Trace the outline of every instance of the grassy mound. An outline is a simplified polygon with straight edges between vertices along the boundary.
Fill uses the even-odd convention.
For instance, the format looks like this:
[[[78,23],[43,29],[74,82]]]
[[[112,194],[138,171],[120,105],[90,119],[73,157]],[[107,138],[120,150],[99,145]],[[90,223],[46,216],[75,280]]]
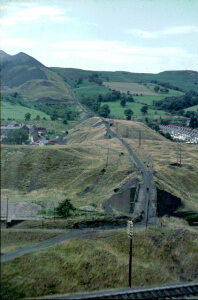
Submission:
[[[128,286],[128,262],[129,240],[124,231],[117,232],[112,231],[107,233],[103,233],[96,237],[91,236],[83,240],[79,239],[65,242],[59,245],[44,250],[31,253],[2,264],[2,281],[1,285],[2,293],[2,299],[20,299],[26,297],[35,297],[47,295],[63,294],[77,292],[92,291],[102,289],[123,288]],[[192,281],[196,279],[198,264],[198,258],[196,249],[198,245],[197,236],[195,232],[181,229],[173,230],[167,228],[160,231],[155,230],[150,230],[146,232],[142,230],[135,230],[133,246],[133,269],[132,286],[147,286],[173,282],[188,281]]]

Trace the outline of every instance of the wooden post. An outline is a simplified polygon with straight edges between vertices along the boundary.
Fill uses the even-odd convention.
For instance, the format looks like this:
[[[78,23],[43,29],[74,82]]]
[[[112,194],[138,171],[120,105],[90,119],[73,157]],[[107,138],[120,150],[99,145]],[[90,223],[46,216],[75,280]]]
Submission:
[[[147,210],[146,223],[146,231],[147,229],[148,224],[149,212],[149,207],[150,203],[149,194],[149,188],[147,188],[147,192],[146,196],[148,200]]]
[[[139,131],[139,148],[141,145],[141,131]]]
[[[132,281],[132,236],[130,239],[130,245],[129,260],[129,286],[131,289]]]
[[[8,195],[7,197],[7,205],[6,218],[6,228],[8,224],[8,213],[9,215],[8,208]]]
[[[180,143],[180,167],[181,165],[181,141]]]
[[[106,166],[108,166],[108,159],[109,153],[109,149],[108,147],[107,158]]]
[[[177,143],[177,167],[178,165],[178,141]]]
[[[127,232],[129,236],[130,240],[130,244],[129,259],[129,286],[131,289],[132,283],[132,247],[133,231],[133,221],[128,221]]]

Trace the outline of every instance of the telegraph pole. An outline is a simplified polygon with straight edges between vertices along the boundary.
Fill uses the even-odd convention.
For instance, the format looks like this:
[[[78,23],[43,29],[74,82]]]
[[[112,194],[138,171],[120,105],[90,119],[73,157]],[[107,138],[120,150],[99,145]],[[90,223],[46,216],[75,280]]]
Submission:
[[[118,122],[114,123],[116,124],[116,133],[118,133]]]
[[[148,200],[147,210],[146,221],[146,231],[147,229],[148,224],[149,212],[150,198],[149,197],[149,189],[147,186],[147,192],[146,196]]]
[[[108,161],[109,153],[109,149],[108,147],[107,158],[106,166],[108,166]]]
[[[141,145],[141,131],[139,131],[139,148]]]
[[[181,141],[180,143],[180,167],[181,165]]]
[[[128,221],[127,232],[129,236],[130,240],[130,244],[129,259],[129,286],[131,289],[132,275],[132,248],[133,232],[133,221]]]
[[[177,167],[178,165],[178,155],[179,157],[178,150],[178,141],[177,144]]]
[[[6,219],[6,227],[8,223],[8,195],[7,198],[7,206]]]

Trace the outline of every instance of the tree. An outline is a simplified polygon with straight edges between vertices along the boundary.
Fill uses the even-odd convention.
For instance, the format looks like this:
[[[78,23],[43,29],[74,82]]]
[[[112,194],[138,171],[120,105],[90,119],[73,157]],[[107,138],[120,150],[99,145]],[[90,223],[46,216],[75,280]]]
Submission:
[[[68,124],[67,119],[64,119],[63,122],[63,124],[66,124],[64,125]]]
[[[36,117],[37,122],[38,121],[40,120],[40,116],[38,114]]]
[[[134,98],[131,96],[130,95],[127,99],[127,102],[134,102]]]
[[[107,105],[104,105],[101,107],[100,108],[98,111],[98,112],[101,117],[106,117],[104,118],[108,117],[109,113],[110,115],[110,110],[109,105],[105,104]]]
[[[5,138],[5,143],[8,144],[20,144],[20,145],[24,142],[28,140],[28,134],[25,130],[21,129],[18,129],[14,130],[9,130],[7,134],[7,138]]]
[[[16,91],[13,95],[15,99],[16,97],[17,99],[18,94]]]
[[[75,209],[75,207],[71,204],[71,200],[67,198],[67,200],[66,198],[63,202],[62,201],[56,209],[56,212],[58,216],[64,217],[66,218],[71,215],[70,213],[71,209],[73,212]]]
[[[126,106],[126,99],[121,99],[120,104],[123,108],[124,107]]]
[[[51,116],[50,116],[52,121],[58,120],[58,115],[56,111],[54,111]]]
[[[25,120],[28,121],[30,120],[31,116],[31,114],[30,113],[26,113],[25,116]]]
[[[190,122],[189,126],[193,128],[197,128],[198,126],[198,116],[196,117],[197,116],[192,116],[190,120]]]
[[[141,111],[144,116],[148,111],[148,107],[149,106],[146,105],[142,106]]]
[[[155,86],[154,91],[157,92],[159,91],[160,87],[159,86]]]
[[[132,114],[133,116],[133,111],[130,109],[128,109],[124,111],[125,116],[126,114],[127,120],[131,120]]]
[[[100,95],[98,97],[98,102],[102,102],[103,101],[103,97],[104,96]]]

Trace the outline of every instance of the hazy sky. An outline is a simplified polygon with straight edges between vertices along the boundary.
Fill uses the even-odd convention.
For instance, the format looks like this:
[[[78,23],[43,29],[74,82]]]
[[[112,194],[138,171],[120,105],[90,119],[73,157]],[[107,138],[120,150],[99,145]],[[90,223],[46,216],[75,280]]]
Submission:
[[[118,70],[136,72],[156,73],[166,70],[198,70],[198,0],[78,0],[20,1],[1,0],[0,4],[1,14],[1,49],[11,55],[24,52],[32,56],[47,66],[70,67],[91,70],[105,70],[114,71]]]

